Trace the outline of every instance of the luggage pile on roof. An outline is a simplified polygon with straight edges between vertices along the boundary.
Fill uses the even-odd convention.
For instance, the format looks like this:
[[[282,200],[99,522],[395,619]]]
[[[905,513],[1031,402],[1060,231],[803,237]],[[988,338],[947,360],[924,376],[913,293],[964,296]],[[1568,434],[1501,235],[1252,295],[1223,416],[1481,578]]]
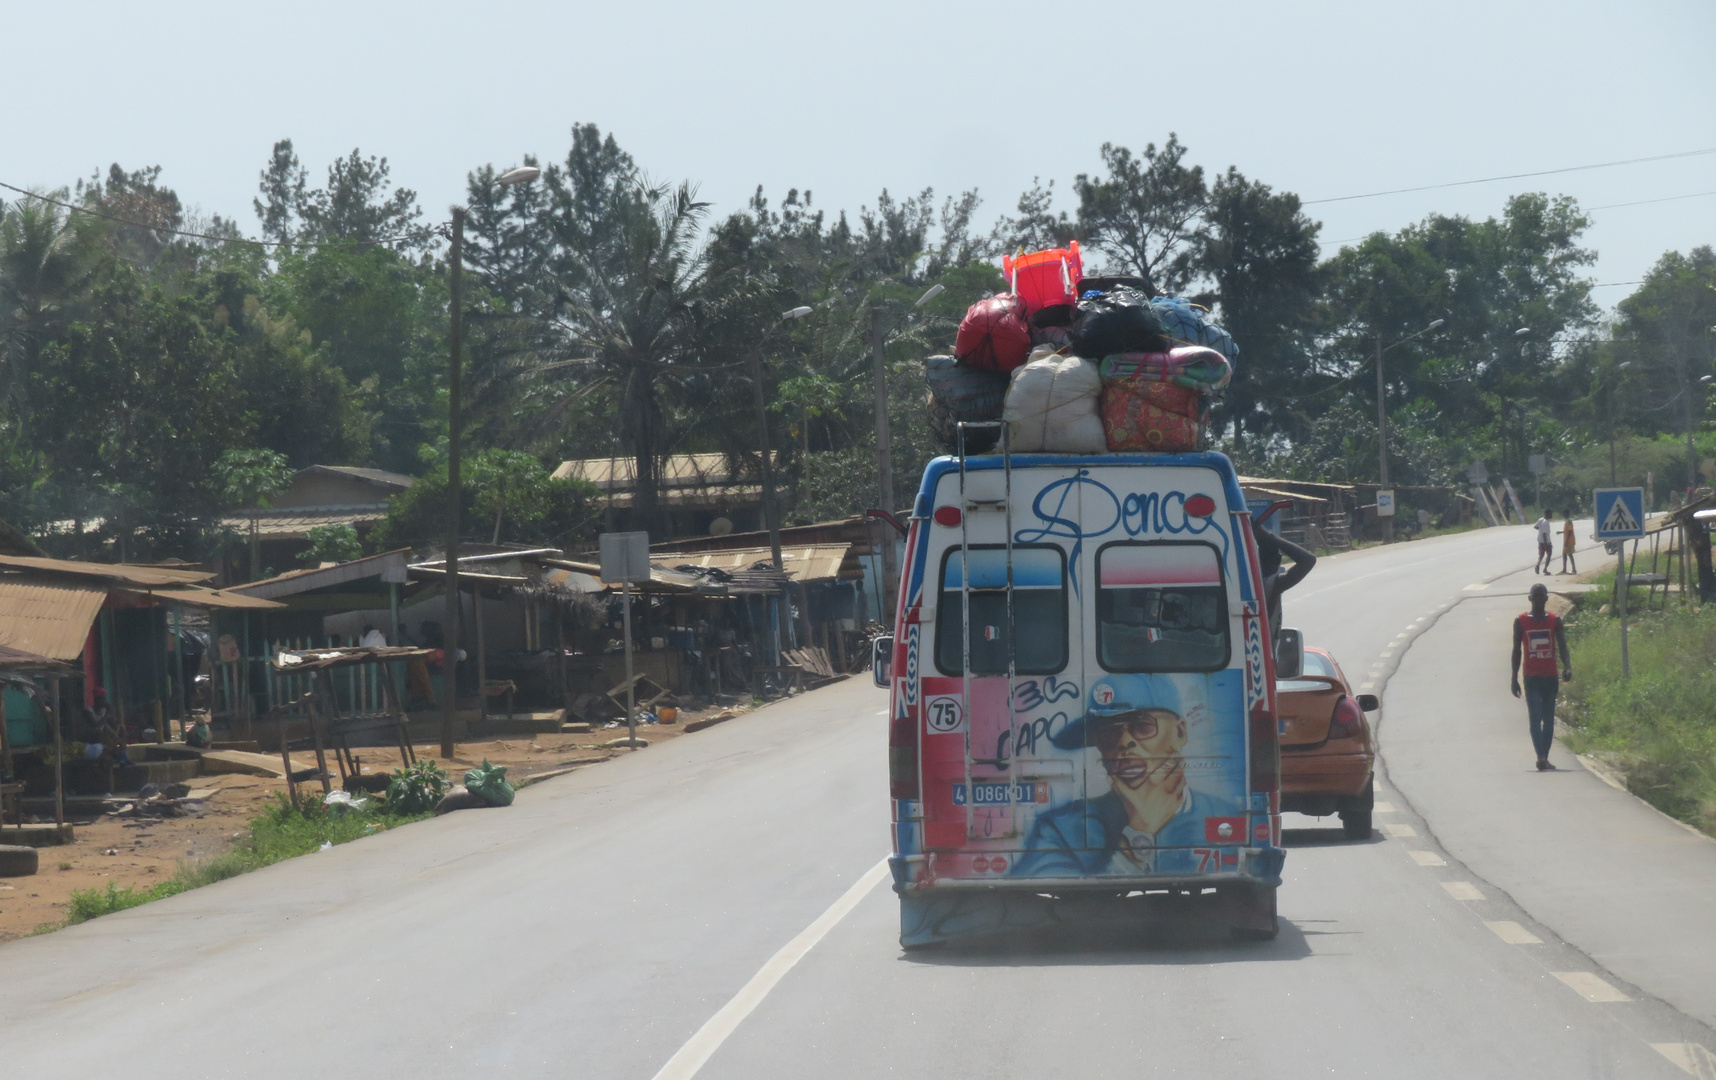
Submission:
[[[1208,311],[1180,297],[1153,294],[1144,279],[1121,277],[1084,277],[1077,241],[1067,247],[1002,258],[1010,290],[973,303],[959,327],[953,356],[930,356],[926,362],[929,425],[948,451],[958,453],[958,423],[1005,420],[1011,451],[1090,454],[1135,451],[1184,452],[1201,448],[1213,399],[1230,382],[1239,350],[1231,336],[1208,318]],[[964,453],[986,453],[999,443],[998,428],[966,429]]]

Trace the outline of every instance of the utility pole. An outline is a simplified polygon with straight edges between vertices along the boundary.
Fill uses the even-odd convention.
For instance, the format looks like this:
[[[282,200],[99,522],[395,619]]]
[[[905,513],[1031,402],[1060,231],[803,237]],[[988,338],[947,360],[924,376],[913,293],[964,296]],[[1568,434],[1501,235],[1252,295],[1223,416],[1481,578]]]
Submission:
[[[751,373],[761,452],[762,510],[769,537],[771,556],[775,570],[784,572],[778,516],[776,505],[765,392],[763,387],[762,342],[751,350]],[[774,621],[771,665],[780,666],[780,612],[783,596],[778,594],[775,599],[776,615]]]
[[[460,452],[461,448],[461,421],[462,247],[465,210],[461,207],[452,210],[452,234],[449,261],[450,307],[450,353],[448,375],[448,513],[444,579],[446,628],[443,640],[443,680],[441,710],[440,752],[443,760],[451,760],[455,753],[456,677],[460,623],[460,609],[458,575],[458,552],[461,500]]]
[[[887,374],[886,370],[884,313],[881,306],[873,306],[870,313],[873,362],[878,472],[878,492],[881,508],[891,515],[897,508],[894,498],[890,429],[887,407]],[[898,588],[898,572],[895,555],[896,538],[887,525],[881,531],[884,537],[882,548],[883,598],[889,600],[896,595]],[[894,615],[890,607],[883,612],[883,622],[888,623]]]
[[[1376,339],[1376,369],[1380,491],[1388,489],[1387,436],[1387,425],[1385,396],[1384,351],[1380,334]],[[1392,542],[1392,517],[1379,516],[1385,542]]]

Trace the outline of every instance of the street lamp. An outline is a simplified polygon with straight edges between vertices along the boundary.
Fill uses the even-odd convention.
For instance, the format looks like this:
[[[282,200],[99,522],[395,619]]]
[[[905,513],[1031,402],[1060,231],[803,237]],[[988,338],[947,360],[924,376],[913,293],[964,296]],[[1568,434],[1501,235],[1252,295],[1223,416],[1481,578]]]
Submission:
[[[1439,328],[1445,324],[1445,319],[1438,318],[1422,329],[1387,346],[1383,346],[1381,336],[1377,335],[1376,370],[1379,455],[1379,492],[1389,488],[1387,465],[1387,427],[1385,393],[1384,353]],[[1385,543],[1392,540],[1392,516],[1381,519]]]
[[[752,350],[751,371],[761,450],[762,509],[769,538],[771,556],[775,570],[785,572],[781,548],[779,516],[776,505],[765,393],[763,382],[762,355],[765,344],[774,331],[788,323],[812,315],[813,307],[799,306],[782,313],[779,320],[768,328]],[[781,597],[777,594],[777,608],[773,638],[773,665],[778,666],[780,653]]]
[[[461,430],[462,254],[465,207],[453,207],[449,265],[450,317],[450,350],[448,376],[448,512],[444,575],[445,627],[443,638],[443,678],[441,712],[441,756],[448,760],[455,755],[456,676],[460,628],[460,604],[458,578],[458,553],[461,510]],[[494,181],[503,188],[535,180],[542,170],[532,165],[510,169]]]

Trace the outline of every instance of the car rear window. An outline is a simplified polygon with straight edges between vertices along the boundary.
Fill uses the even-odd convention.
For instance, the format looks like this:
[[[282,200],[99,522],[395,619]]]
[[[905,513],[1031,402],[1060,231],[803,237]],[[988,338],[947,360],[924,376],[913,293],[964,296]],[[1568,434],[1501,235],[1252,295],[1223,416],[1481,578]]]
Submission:
[[[1304,676],[1319,676],[1324,679],[1333,679],[1338,677],[1335,669],[1330,660],[1318,653],[1307,651],[1303,653],[1302,672]],[[1314,691],[1326,691],[1330,689],[1329,684],[1316,678],[1301,678],[1299,679],[1277,680],[1276,686],[1277,692]]]
[[[945,675],[963,674],[964,614],[963,566],[968,559],[971,579],[970,654],[973,675],[994,675],[1007,673],[1007,551],[1003,545],[972,545],[963,559],[961,547],[950,548],[944,557],[936,625],[936,667]],[[1014,671],[1022,675],[1054,674],[1062,671],[1067,664],[1068,641],[1065,560],[1061,549],[1050,545],[1013,546],[1013,624],[1019,629]]]
[[[1116,672],[1182,672],[1219,670],[1227,665],[1230,656],[1229,621],[1220,554],[1214,546],[1199,542],[1118,543],[1106,545],[1097,553],[1097,638],[1099,663],[1106,670]]]

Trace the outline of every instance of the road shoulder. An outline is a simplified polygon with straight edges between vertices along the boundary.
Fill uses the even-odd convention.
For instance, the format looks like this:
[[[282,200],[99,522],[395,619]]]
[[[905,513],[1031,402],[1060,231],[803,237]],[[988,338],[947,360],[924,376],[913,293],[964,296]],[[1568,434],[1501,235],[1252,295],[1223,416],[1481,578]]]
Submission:
[[[1673,822],[1629,794],[1604,783],[1559,744],[1551,756],[1559,771],[1536,773],[1524,703],[1508,694],[1510,621],[1525,606],[1522,596],[1483,596],[1457,604],[1414,642],[1388,683],[1380,737],[1387,775],[1450,852],[1575,946],[1619,976],[1707,1024],[1716,1021],[1716,931],[1705,911],[1716,893],[1716,843]]]

